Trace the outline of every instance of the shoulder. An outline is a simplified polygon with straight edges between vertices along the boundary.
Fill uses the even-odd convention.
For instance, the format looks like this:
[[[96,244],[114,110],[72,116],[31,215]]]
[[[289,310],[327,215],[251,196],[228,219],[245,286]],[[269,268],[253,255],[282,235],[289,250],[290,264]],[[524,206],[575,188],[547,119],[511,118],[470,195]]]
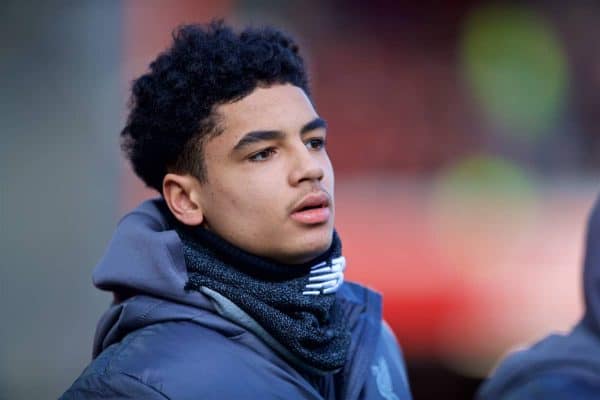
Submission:
[[[485,395],[477,398],[483,399],[524,400],[536,399],[553,400],[571,399],[576,400],[588,400],[597,399],[600,392],[600,382],[597,377],[587,376],[580,374],[574,374],[568,371],[564,372],[559,370],[553,371],[534,373],[514,387],[505,391],[499,396],[486,397]]]
[[[360,284],[346,280],[341,286],[337,293],[337,297],[342,300],[358,304],[374,306],[380,309],[382,297],[381,294]]]
[[[349,322],[353,329],[353,336],[355,340],[354,356],[350,360],[353,370],[360,370],[360,379],[365,379],[361,398],[379,398],[405,400],[411,399],[410,391],[402,351],[391,328],[382,318],[382,296],[373,290],[356,283],[346,281],[338,292],[338,298],[345,302],[348,309],[353,309],[359,312],[350,312]],[[358,357],[359,353],[365,356]]]
[[[190,321],[176,321],[152,325],[129,334],[120,342],[109,347],[97,357],[67,393],[101,393],[115,389],[134,392],[139,388],[155,392],[155,398],[218,398],[250,397],[272,393],[271,398],[277,398],[277,393],[291,392],[293,398],[315,398],[310,386],[302,384],[300,379],[255,350],[251,345],[255,339],[250,333],[243,331],[234,336],[225,336],[217,331]]]
[[[86,373],[79,377],[67,391],[61,396],[59,400],[96,399],[123,399],[140,398],[152,400],[167,399],[167,397],[159,390],[139,380],[138,378],[130,376],[125,373],[102,374],[100,373]]]
[[[376,341],[372,355],[364,367],[359,364],[355,367],[363,369],[363,375],[364,383],[361,390],[361,399],[375,399],[402,400],[408,400],[412,399],[408,382],[405,365],[403,360],[402,353],[393,333],[386,323],[382,321],[378,336]]]
[[[404,360],[402,351],[396,339],[395,335],[387,323],[382,320],[379,339],[376,347],[370,371],[370,380],[382,395],[387,391],[391,393],[395,393],[397,397],[390,397],[388,398],[411,399],[409,384]]]
[[[596,398],[591,394],[600,392],[600,357],[600,341],[595,333],[590,331],[584,326],[579,324],[567,335],[551,335],[527,349],[515,352],[506,357],[495,370],[492,375],[481,387],[477,399],[512,399],[516,400],[532,398],[557,399],[561,398],[578,399]]]
[[[374,335],[373,355],[374,365],[383,363],[387,365],[390,364],[397,373],[397,378],[401,380],[403,385],[408,386],[408,381],[406,375],[406,371],[401,348],[392,329],[382,317],[381,310],[382,304],[382,296],[373,290],[352,282],[346,282],[342,287],[341,298],[347,301],[364,306],[364,311],[368,316],[372,328],[368,331]]]

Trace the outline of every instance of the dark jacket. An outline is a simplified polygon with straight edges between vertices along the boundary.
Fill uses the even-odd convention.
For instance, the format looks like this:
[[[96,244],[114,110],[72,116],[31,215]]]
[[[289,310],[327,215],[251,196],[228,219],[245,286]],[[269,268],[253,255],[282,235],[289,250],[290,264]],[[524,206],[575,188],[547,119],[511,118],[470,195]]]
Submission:
[[[600,399],[600,198],[596,203],[588,222],[584,271],[584,291],[586,311],[582,320],[566,335],[551,335],[528,349],[511,355],[499,366],[492,376],[482,387],[478,395],[478,399],[487,400],[501,399],[506,400],[567,399],[571,400],[586,399]]]
[[[402,400],[411,398],[402,357],[393,334],[381,319],[381,296],[354,283],[344,283],[337,294],[351,328],[352,338],[347,362],[340,372],[320,376],[311,374],[293,366],[273,348],[220,310],[220,305],[201,292],[183,290],[188,278],[181,241],[175,231],[169,228],[165,218],[166,208],[162,200],[147,201],[122,219],[104,257],[94,272],[94,284],[101,289],[113,291],[116,300],[99,321],[95,337],[92,362],[60,399],[271,399],[371,399]]]

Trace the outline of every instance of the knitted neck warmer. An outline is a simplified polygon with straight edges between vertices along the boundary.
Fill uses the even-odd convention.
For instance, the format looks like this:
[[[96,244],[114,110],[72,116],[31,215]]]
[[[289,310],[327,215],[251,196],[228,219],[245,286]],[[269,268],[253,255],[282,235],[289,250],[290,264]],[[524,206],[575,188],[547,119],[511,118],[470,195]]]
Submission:
[[[307,371],[319,373],[335,372],[344,365],[350,341],[350,335],[334,292],[342,281],[343,258],[341,254],[341,241],[335,231],[332,244],[328,251],[310,262],[302,265],[285,265],[253,255],[227,242],[215,234],[201,227],[192,228],[178,227],[178,232],[184,244],[184,253],[189,279],[184,289],[205,292],[204,287],[214,291],[229,300],[246,313],[296,359],[308,366]],[[331,276],[339,276],[338,280],[331,280]]]

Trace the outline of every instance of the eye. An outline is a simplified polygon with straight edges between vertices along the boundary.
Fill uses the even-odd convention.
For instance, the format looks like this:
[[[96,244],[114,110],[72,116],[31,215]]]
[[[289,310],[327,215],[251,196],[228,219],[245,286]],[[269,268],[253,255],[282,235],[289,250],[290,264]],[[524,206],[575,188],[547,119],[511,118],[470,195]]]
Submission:
[[[306,142],[306,146],[310,149],[314,150],[318,150],[323,149],[326,145],[326,140],[323,138],[311,138]]]
[[[275,149],[273,148],[267,148],[251,155],[247,159],[254,162],[263,161],[264,161],[268,159],[275,153]]]

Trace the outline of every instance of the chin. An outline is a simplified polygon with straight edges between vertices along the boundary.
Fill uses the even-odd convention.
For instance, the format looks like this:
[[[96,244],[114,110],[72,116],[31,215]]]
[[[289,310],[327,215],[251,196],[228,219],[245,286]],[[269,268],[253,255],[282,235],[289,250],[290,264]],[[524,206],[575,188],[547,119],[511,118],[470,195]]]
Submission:
[[[288,263],[298,264],[305,263],[319,256],[329,249],[332,242],[333,232],[331,229],[326,231],[316,232],[305,235],[301,238],[298,238],[293,249],[288,252],[291,262]]]

